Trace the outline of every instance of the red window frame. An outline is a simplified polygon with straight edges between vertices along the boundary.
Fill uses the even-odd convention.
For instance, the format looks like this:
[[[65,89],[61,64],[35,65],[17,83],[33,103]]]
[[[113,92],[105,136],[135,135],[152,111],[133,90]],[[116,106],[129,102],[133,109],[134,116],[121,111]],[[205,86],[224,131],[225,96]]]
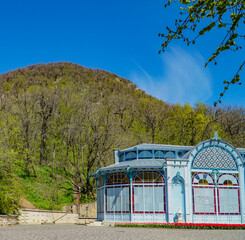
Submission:
[[[221,215],[241,215],[240,197],[240,191],[239,186],[236,185],[236,187],[224,187],[225,185],[222,186],[218,185],[217,189],[218,205],[218,214]],[[221,213],[220,210],[220,204],[219,193],[219,189],[237,189],[238,191],[238,206],[239,212],[237,213]]]
[[[193,214],[200,215],[215,215],[217,214],[216,207],[216,198],[215,189],[215,185],[208,185],[204,186],[206,185],[202,185],[200,186],[192,186],[192,190],[193,206]],[[213,213],[209,212],[210,213],[204,212],[206,213],[202,212],[195,212],[195,203],[194,188],[210,188],[208,189],[212,188],[211,189],[213,188],[214,198],[214,211]]]
[[[237,179],[237,183],[239,184],[234,184],[232,185],[233,187],[226,185],[222,184],[218,184],[217,187],[215,184],[201,185],[197,184],[199,183],[194,183],[193,180],[197,174],[206,174],[211,176],[210,173],[202,172],[196,172],[192,177],[192,196],[193,210],[193,214],[200,215],[216,215],[218,212],[218,215],[241,215],[240,195],[239,180],[239,179],[235,174],[229,173],[225,173],[221,174],[217,180],[218,183],[220,177],[224,175],[231,175]],[[214,202],[215,212],[213,213],[205,213],[195,212],[195,203],[194,188],[213,188],[214,190]],[[221,213],[220,210],[220,204],[219,193],[219,189],[231,189],[229,188],[233,189],[235,189],[234,188],[238,190],[238,204],[239,212],[237,213]],[[217,199],[217,206],[216,203],[216,197]]]

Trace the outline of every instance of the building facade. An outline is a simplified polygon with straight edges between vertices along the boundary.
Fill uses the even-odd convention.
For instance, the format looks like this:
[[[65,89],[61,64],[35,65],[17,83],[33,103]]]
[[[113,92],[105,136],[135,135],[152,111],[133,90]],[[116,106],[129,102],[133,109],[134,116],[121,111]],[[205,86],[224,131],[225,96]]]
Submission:
[[[232,223],[236,224],[245,223],[245,199],[244,176],[245,149],[236,148],[227,142],[223,141],[216,135],[214,138],[200,143],[195,146],[182,146],[151,144],[143,144],[120,151],[116,149],[114,152],[115,164],[99,169],[93,175],[97,181],[97,218],[102,221],[117,222],[145,222],[174,223],[178,218],[177,212],[181,212],[181,220],[190,223]]]

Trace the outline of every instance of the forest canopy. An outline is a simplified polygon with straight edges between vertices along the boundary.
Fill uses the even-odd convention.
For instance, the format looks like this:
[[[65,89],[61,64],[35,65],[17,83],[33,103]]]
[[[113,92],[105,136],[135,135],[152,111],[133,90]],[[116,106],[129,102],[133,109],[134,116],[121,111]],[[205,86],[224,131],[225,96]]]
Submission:
[[[113,148],[121,149],[141,143],[148,143],[194,145],[213,136],[215,131],[225,140],[237,147],[245,147],[245,111],[243,107],[220,107],[216,109],[199,102],[195,106],[174,104],[169,104],[148,95],[128,80],[103,70],[85,68],[75,64],[62,62],[62,63],[39,64],[9,72],[0,76],[0,212],[9,214],[18,210],[20,197],[24,196],[37,207],[47,209],[61,209],[62,205],[88,201],[95,199],[95,183],[90,174],[100,168],[113,163]],[[9,206],[4,203],[9,202]]]

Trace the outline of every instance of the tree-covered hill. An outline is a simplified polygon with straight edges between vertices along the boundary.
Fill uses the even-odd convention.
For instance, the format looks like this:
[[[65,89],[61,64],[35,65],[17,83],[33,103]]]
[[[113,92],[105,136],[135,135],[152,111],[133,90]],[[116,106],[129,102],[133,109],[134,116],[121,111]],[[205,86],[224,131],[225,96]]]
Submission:
[[[0,212],[5,213],[13,212],[18,206],[18,200],[20,196],[24,196],[37,207],[49,209],[60,209],[62,205],[71,203],[75,201],[88,201],[95,197],[95,185],[94,180],[89,178],[89,174],[95,171],[97,167],[102,167],[113,163],[112,148],[120,149],[144,142],[187,145],[194,145],[213,136],[214,131],[218,131],[222,139],[229,141],[237,147],[245,147],[245,110],[240,107],[223,107],[215,110],[199,102],[194,108],[189,105],[170,105],[148,95],[128,80],[106,71],[89,69],[75,64],[62,62],[53,64],[38,64],[6,73],[0,76]]]

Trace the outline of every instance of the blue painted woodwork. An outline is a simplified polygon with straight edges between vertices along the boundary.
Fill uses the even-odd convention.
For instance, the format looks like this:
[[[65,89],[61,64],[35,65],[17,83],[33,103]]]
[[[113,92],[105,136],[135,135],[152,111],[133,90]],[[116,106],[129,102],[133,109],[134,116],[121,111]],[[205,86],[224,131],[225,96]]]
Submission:
[[[114,150],[115,164],[97,170],[92,176],[97,178],[97,196],[98,220],[121,222],[175,222],[179,208],[182,213],[182,219],[187,222],[202,223],[245,223],[245,209],[244,168],[245,149],[239,148],[237,149],[229,143],[221,140],[216,133],[214,138],[200,143],[195,146],[183,146],[155,144],[142,144],[123,150]]]

